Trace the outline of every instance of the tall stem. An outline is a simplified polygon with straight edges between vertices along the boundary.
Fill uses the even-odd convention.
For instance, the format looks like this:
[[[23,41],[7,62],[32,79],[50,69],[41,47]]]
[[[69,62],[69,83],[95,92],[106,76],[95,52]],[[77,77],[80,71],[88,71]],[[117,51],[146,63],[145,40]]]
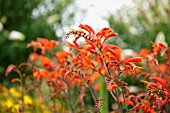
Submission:
[[[20,109],[20,113],[24,113],[24,88],[23,81],[23,77],[20,71],[18,69],[16,70],[19,75],[21,80],[20,85],[21,83],[21,102]]]
[[[99,73],[103,78],[105,83],[106,83],[106,81],[104,75],[100,72],[95,69],[92,69],[95,71]],[[117,102],[117,100],[114,94],[112,93],[114,92],[109,92],[116,102]]]
[[[116,98],[119,110],[120,113],[124,113],[122,111],[122,107],[120,103],[120,101],[118,97],[118,91],[116,87]],[[104,65],[106,69],[106,70],[108,73],[111,78],[111,74],[110,71],[107,66],[106,63],[106,61],[104,61]]]
[[[160,74],[161,72],[162,77],[166,78],[165,74],[164,74],[160,68],[159,64],[158,66],[158,62],[155,58],[154,62],[156,67],[159,72]]]
[[[56,108],[56,106],[55,99],[52,99],[53,103],[53,113],[57,113]]]
[[[127,113],[128,109],[126,102],[126,99],[124,94],[122,90],[122,93],[124,101],[126,107],[126,111]]]
[[[90,92],[92,95],[94,102],[96,102],[97,97],[95,95],[91,87],[88,85]]]
[[[120,103],[120,101],[118,97],[118,89],[116,87],[116,97],[119,110],[120,113],[124,113],[122,111],[122,107]]]
[[[120,103],[120,101],[118,97],[118,91],[116,87],[116,98],[115,102],[116,100],[118,105],[119,111],[120,113],[124,113],[122,111],[122,107]],[[106,61],[104,59],[104,66],[109,76],[107,77],[111,77],[111,74],[109,69],[108,68],[106,64]],[[101,50],[101,47],[100,49],[97,45],[97,47],[101,54],[102,53],[103,54]]]
[[[51,98],[51,99],[53,103],[52,110],[53,108],[53,113],[57,113],[56,108],[55,98]],[[50,93],[52,93],[51,87],[50,89]]]
[[[71,96],[70,91],[68,87],[68,83],[67,85],[67,89],[68,95],[67,93],[68,98],[68,102],[71,109],[72,113],[75,113],[71,100]]]
[[[93,90],[90,85],[89,83],[90,82],[86,80],[85,75],[81,73],[81,72],[76,70],[72,70],[72,72],[75,72],[79,74],[83,79],[86,84],[87,87],[89,88],[90,92],[92,95],[94,102],[96,102],[97,97],[93,91]]]

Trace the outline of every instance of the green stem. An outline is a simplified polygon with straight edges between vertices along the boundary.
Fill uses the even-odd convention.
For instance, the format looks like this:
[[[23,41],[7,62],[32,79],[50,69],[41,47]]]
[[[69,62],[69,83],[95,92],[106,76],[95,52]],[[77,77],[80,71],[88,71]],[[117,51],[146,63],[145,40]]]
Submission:
[[[118,97],[118,91],[116,87],[116,100],[118,105],[119,111],[120,113],[124,113],[122,111],[122,107],[120,103],[120,101]],[[110,71],[107,66],[106,63],[106,61],[104,61],[104,65],[107,72],[110,77],[111,77],[111,75]]]
[[[117,103],[119,108],[119,112],[122,113],[124,113],[122,111],[122,107],[120,103],[120,101],[118,97],[118,92],[116,88],[116,100],[115,100]],[[108,70],[108,66],[106,64],[106,60],[104,60],[104,66],[107,72],[108,76],[108,77],[112,77],[112,76],[109,69]],[[97,47],[101,54],[102,53],[103,54],[101,50],[101,47],[100,49],[97,45]]]
[[[122,90],[122,93],[124,101],[126,108],[126,112],[128,112],[128,108],[126,102],[125,94],[124,94]]]
[[[116,87],[116,97],[119,110],[120,113],[124,113],[122,111],[122,107],[120,103],[120,101],[118,97],[118,89]]]
[[[68,87],[68,83],[67,85],[67,93],[65,92],[68,98],[68,103],[70,107],[72,113],[75,113],[72,103],[71,98],[71,93],[69,88]]]
[[[56,108],[56,106],[55,99],[52,99],[53,103],[53,113],[57,113]]]
[[[17,73],[19,74],[21,80],[20,85],[21,83],[21,102],[20,109],[20,113],[24,113],[24,88],[23,81],[23,77],[20,71],[20,70],[17,69]]]
[[[95,102],[97,98],[94,93],[93,90],[90,85],[88,85],[90,92],[92,95],[94,102]]]
[[[104,79],[101,77],[100,80],[100,87],[99,96],[100,98],[104,98],[105,100],[104,104],[103,105],[100,110],[101,113],[108,113],[108,107],[109,109],[108,100],[109,100],[108,97],[108,92],[106,88]]]

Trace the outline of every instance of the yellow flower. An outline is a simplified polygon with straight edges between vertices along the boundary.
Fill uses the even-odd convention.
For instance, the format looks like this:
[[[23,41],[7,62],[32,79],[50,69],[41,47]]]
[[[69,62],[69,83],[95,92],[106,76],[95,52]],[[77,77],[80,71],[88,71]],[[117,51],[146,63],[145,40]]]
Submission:
[[[10,87],[10,92],[13,96],[18,97],[22,96],[21,95],[20,91],[15,90],[17,89],[11,88]]]
[[[45,113],[51,113],[51,111],[47,109],[46,109],[42,112]]]
[[[28,104],[32,104],[32,98],[31,100],[30,96],[26,95],[24,95],[24,103]]]
[[[11,108],[12,113],[20,113],[19,110],[20,105],[19,104],[15,104],[12,109]]]
[[[12,99],[8,99],[6,100],[8,101],[4,102],[7,107],[9,108],[13,106],[13,104],[11,100]]]

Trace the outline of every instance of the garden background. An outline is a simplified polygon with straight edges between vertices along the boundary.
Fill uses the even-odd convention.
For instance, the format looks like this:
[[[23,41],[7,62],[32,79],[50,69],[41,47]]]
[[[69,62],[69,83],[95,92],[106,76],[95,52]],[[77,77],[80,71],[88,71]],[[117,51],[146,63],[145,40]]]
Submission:
[[[170,0],[164,0],[160,1],[156,0],[141,0],[137,1],[133,0],[128,2],[119,3],[115,1],[116,5],[108,0],[108,3],[101,1],[101,4],[94,2],[90,3],[90,0],[81,2],[77,0],[36,0],[32,1],[24,0],[0,0],[0,70],[0,83],[1,87],[0,102],[1,102],[0,106],[2,112],[19,112],[20,101],[21,93],[20,95],[21,88],[19,83],[10,83],[13,78],[19,77],[17,73],[11,72],[7,77],[5,74],[7,67],[11,64],[19,65],[21,63],[29,61],[29,55],[33,50],[31,47],[27,48],[28,42],[29,44],[32,40],[36,41],[37,37],[51,39],[55,40],[60,42],[60,46],[57,46],[54,51],[61,51],[66,45],[65,39],[66,35],[72,28],[77,29],[80,23],[87,24],[93,28],[96,32],[105,27],[109,27],[119,34],[116,38],[111,38],[106,41],[106,43],[113,44],[122,48],[124,56],[134,56],[134,53],[140,52],[142,48],[152,49],[152,45],[150,41],[157,43],[162,43],[168,47],[170,43]],[[35,91],[30,90],[24,97],[26,102],[31,105],[25,107],[25,112],[32,113],[33,111],[46,113],[57,112],[73,112],[67,104],[66,100],[62,100],[58,99],[55,100],[56,106],[56,111],[50,110],[50,107],[53,106],[54,99],[41,102]],[[138,81],[132,82],[133,77],[130,76],[123,78],[128,84],[131,89],[131,93],[135,93],[141,90],[144,86],[144,84]],[[113,101],[107,101],[112,96],[108,93],[100,94],[98,95],[104,95],[105,101],[103,101],[109,105],[104,105],[107,109],[100,112],[110,112],[116,109],[115,105]],[[94,103],[92,97],[88,91],[85,101],[85,104],[89,103],[88,107],[90,111],[94,107]],[[47,87],[43,87],[44,95],[50,93],[49,89]],[[157,58],[160,63],[166,61],[159,56]],[[78,92],[78,89],[74,88],[73,91]],[[79,40],[79,44],[83,42],[83,40]],[[101,80],[97,80],[102,84],[104,84]],[[106,90],[100,90],[100,92],[106,92]],[[61,101],[66,104],[63,106]],[[106,10],[107,8],[112,10]],[[100,84],[100,89],[102,86]],[[70,94],[73,96],[75,94]],[[15,106],[14,108],[10,106]],[[40,103],[39,105],[36,103]],[[61,111],[61,109],[65,109]],[[79,108],[76,112],[78,112]]]

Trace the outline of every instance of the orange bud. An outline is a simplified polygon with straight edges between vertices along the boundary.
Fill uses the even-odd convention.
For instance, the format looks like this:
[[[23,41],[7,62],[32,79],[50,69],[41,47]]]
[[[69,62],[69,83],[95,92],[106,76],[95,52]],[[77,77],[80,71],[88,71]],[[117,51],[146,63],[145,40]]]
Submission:
[[[11,73],[11,71],[17,66],[13,64],[10,64],[7,68],[5,73],[5,77],[6,76],[10,75],[8,74]]]
[[[159,83],[160,83],[163,88],[167,88],[167,84],[166,83],[162,78],[156,77],[150,77],[151,79]]]
[[[142,80],[140,81],[148,85],[149,86],[157,87],[158,89],[159,85],[155,83]]]
[[[134,58],[130,58],[126,59],[126,62],[142,62],[142,58],[140,57],[136,57]]]
[[[14,78],[10,81],[13,83],[16,82],[20,82],[22,81],[18,78]]]

